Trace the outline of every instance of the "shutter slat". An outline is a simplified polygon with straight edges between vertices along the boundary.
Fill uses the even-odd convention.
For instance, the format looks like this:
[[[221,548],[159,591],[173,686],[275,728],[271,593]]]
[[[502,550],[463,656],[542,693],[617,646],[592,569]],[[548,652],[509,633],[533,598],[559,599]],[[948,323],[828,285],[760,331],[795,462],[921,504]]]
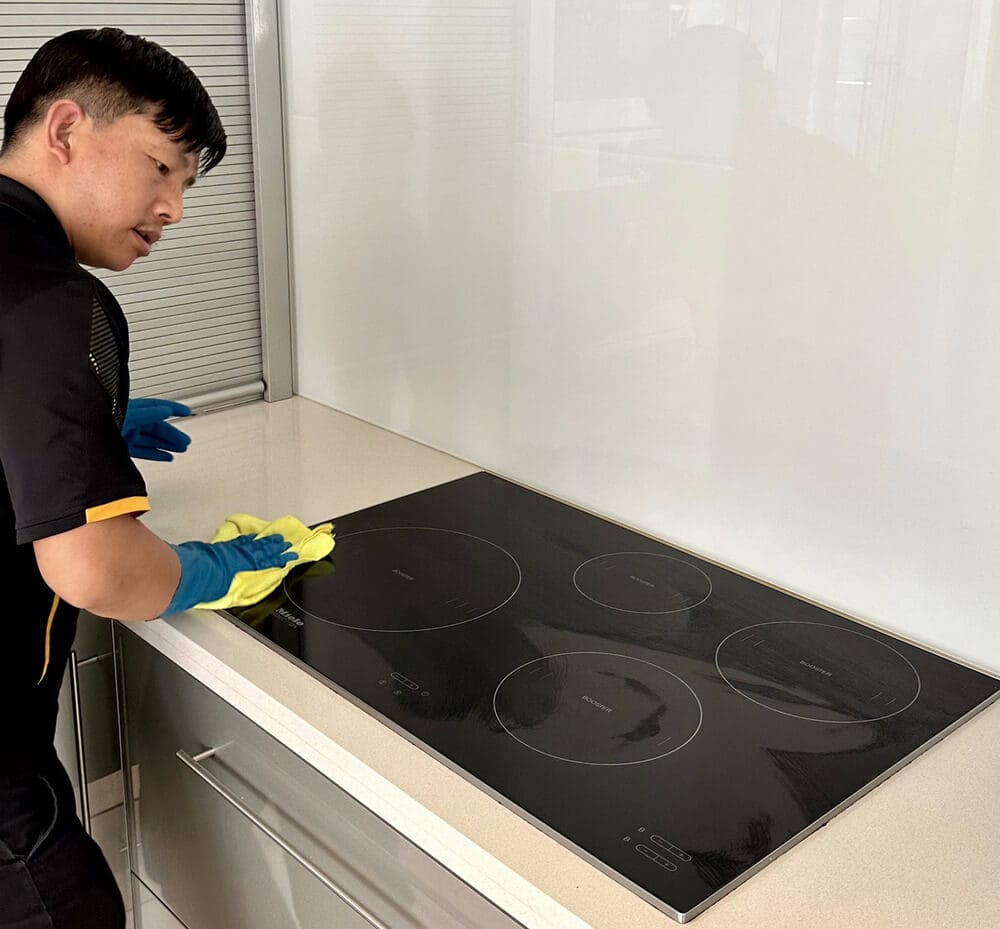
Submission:
[[[238,230],[226,230],[206,231],[200,234],[179,238],[175,241],[160,242],[156,247],[158,253],[171,252],[185,252],[189,245],[197,246],[199,254],[213,254],[212,250],[219,246],[235,246],[244,245],[251,248],[255,247],[256,231],[249,226]]]
[[[190,203],[206,197],[234,194],[248,194],[252,197],[254,190],[252,183],[248,180],[235,180],[225,183],[216,181],[216,176],[213,172],[205,177],[199,179],[197,185],[186,194],[185,202]]]
[[[76,17],[65,17],[66,22],[62,23],[55,20],[34,15],[20,17],[21,23],[14,23],[8,14],[0,14],[0,26],[5,40],[9,37],[36,38],[35,48],[54,36],[74,28],[90,28],[106,25],[101,19],[82,14]],[[211,34],[207,27],[225,24],[205,22],[200,16],[198,22],[173,23],[161,16],[147,21],[137,22],[133,19],[127,22],[123,18],[116,16],[116,25],[130,32],[141,34],[167,48],[170,38],[179,37],[184,39]],[[233,28],[217,30],[224,36],[245,38],[241,25],[238,29],[234,18],[229,25]],[[22,0],[22,4],[34,7],[46,0]]]
[[[170,327],[147,334],[147,338],[134,342],[132,356],[136,361],[149,360],[154,362],[165,345],[170,347],[171,355],[177,358],[190,358],[194,352],[204,348],[206,339],[211,339],[214,344],[220,348],[218,354],[239,355],[244,347],[260,340],[249,335],[247,331],[246,319],[236,318],[223,321],[213,320],[213,325],[201,325],[197,334],[193,335],[191,329],[180,326]]]
[[[181,248],[170,250],[161,250],[158,245],[150,264],[150,270],[166,267],[184,267],[216,263],[244,258],[249,262],[257,262],[256,243],[252,240],[229,242],[221,241],[208,248]],[[119,279],[123,280],[129,271]]]
[[[237,367],[231,364],[227,366],[209,366],[203,370],[196,367],[183,368],[178,371],[157,371],[153,376],[134,382],[133,395],[144,395],[189,396],[196,393],[220,391],[228,387],[238,388],[259,379],[253,377],[254,366],[250,364]]]
[[[178,302],[175,306],[176,319],[191,318],[200,315],[209,315],[213,317],[220,312],[234,312],[239,309],[255,309],[253,298],[253,291],[249,290],[247,294],[234,293],[205,299],[196,299],[186,302]],[[156,306],[144,309],[132,309],[131,317],[139,328],[151,325],[163,318],[156,313]]]
[[[197,194],[189,193],[184,201],[185,211],[184,218],[178,227],[168,227],[164,232],[172,238],[190,224],[189,219],[193,222],[196,217],[201,217],[210,207],[217,219],[225,219],[228,211],[239,209],[248,209],[252,211],[255,197],[253,188],[247,189],[238,183],[230,185],[219,185],[215,187],[204,185]]]
[[[240,243],[231,250],[197,255],[188,254],[179,250],[172,253],[158,255],[155,264],[150,266],[149,274],[176,275],[185,271],[196,272],[203,269],[214,268],[220,275],[242,268],[254,268],[257,264],[256,248],[247,248],[245,243]],[[120,277],[122,284],[127,283],[128,273]],[[139,279],[137,273],[134,278]]]
[[[191,324],[196,315],[204,315],[204,311],[199,311],[199,314],[190,313],[178,318],[171,317],[169,321],[162,325],[154,325],[151,319],[148,324],[133,327],[131,334],[132,347],[136,349],[149,342],[176,333],[187,335],[191,332]],[[205,329],[214,329],[220,326],[231,326],[238,325],[246,330],[248,324],[256,321],[253,309],[244,307],[231,313],[213,313],[211,317],[212,324]]]
[[[255,218],[252,207],[237,204],[237,209],[204,215],[191,216],[183,220],[179,225],[167,228],[164,233],[171,241],[187,239],[194,232],[203,230],[207,226],[213,226],[217,225],[221,228],[234,231],[242,227],[249,228],[255,228]],[[160,243],[155,248],[161,248]]]
[[[182,250],[193,247],[199,251],[195,253],[211,254],[214,247],[227,244],[242,243],[251,248],[255,243],[256,229],[248,224],[223,226],[219,228],[215,225],[183,232],[175,229],[171,234],[172,238],[165,242],[161,241],[156,247],[159,253]]]
[[[227,195],[209,196],[195,200],[190,199],[185,202],[185,218],[182,222],[182,227],[188,223],[205,216],[223,214],[235,210],[249,210],[252,214],[254,206],[253,193],[241,194],[233,193]]]
[[[226,287],[210,290],[206,288],[189,293],[173,293],[173,299],[169,302],[171,307],[179,307],[189,305],[210,296],[219,299],[225,299],[250,298],[256,293],[257,283],[255,279],[240,283],[230,282]],[[137,308],[143,305],[146,312],[159,312],[163,305],[162,295],[145,299],[143,294],[131,296],[128,301],[130,309],[134,312],[138,312]]]
[[[173,53],[186,60],[185,54],[203,54],[208,49],[246,49],[245,36],[238,32],[227,34],[173,36],[160,34],[152,40],[169,48]],[[55,35],[56,31],[46,33],[38,32],[32,35],[4,35],[3,44],[3,54],[7,57],[15,57],[15,53],[19,53],[26,62],[42,43]],[[0,21],[4,17],[0,12]]]
[[[208,346],[196,344],[175,351],[170,340],[165,340],[164,347],[171,347],[171,352],[152,353],[145,361],[151,371],[156,369],[165,370],[176,369],[190,363],[195,363],[200,368],[205,368],[214,363],[226,368],[231,364],[240,364],[253,355],[260,345],[260,340],[249,338],[238,345],[222,345]]]
[[[160,284],[152,288],[145,282],[122,286],[115,291],[122,304],[134,300],[140,302],[150,299],[164,299],[163,291],[167,291],[166,297],[188,294],[203,294],[226,289],[243,284],[252,285],[256,283],[257,274],[255,269],[251,271],[241,271],[225,280],[213,280],[209,275],[187,275],[179,276],[168,285]]]
[[[246,254],[206,263],[185,265],[182,259],[175,258],[165,266],[154,263],[141,273],[129,277],[122,274],[116,287],[116,292],[122,295],[138,293],[142,287],[149,290],[161,287],[170,287],[195,280],[216,281],[229,279],[232,274],[256,273],[256,255]]]
[[[23,5],[29,5],[38,12],[17,13],[7,12],[0,13],[0,24],[13,29],[31,29],[44,33],[50,30],[54,35],[73,29],[104,26],[109,15],[114,17],[116,26],[126,31],[152,38],[155,31],[177,30],[178,34],[185,34],[192,30],[204,32],[210,27],[228,27],[243,29],[243,16],[234,12],[199,12],[197,8],[183,17],[184,23],[174,23],[170,11],[162,10],[147,13],[134,9],[96,13],[93,6],[76,13],[49,13],[44,11],[50,4],[45,0],[29,0],[28,4],[10,3],[14,9]],[[148,11],[149,5],[144,5]]]

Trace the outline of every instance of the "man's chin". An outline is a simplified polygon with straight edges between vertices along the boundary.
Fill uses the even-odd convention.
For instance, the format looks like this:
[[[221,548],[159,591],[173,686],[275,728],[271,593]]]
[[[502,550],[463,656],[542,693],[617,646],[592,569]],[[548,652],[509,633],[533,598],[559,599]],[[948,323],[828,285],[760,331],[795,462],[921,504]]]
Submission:
[[[134,263],[138,256],[136,255],[127,256],[93,255],[83,255],[77,254],[77,260],[80,264],[95,268],[117,272],[126,270]]]

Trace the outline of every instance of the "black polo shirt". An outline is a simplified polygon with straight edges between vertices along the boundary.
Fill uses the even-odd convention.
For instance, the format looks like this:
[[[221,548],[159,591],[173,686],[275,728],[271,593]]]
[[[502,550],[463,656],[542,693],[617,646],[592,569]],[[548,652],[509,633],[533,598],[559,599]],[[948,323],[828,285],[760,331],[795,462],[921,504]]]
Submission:
[[[76,627],[77,609],[61,601],[46,585],[38,570],[31,542],[107,518],[149,510],[144,480],[130,458],[121,430],[128,394],[128,332],[120,306],[103,283],[79,265],[60,222],[42,198],[23,185],[0,174],[0,556],[3,566],[3,599],[0,611],[0,780],[17,777],[51,755],[59,690]]]

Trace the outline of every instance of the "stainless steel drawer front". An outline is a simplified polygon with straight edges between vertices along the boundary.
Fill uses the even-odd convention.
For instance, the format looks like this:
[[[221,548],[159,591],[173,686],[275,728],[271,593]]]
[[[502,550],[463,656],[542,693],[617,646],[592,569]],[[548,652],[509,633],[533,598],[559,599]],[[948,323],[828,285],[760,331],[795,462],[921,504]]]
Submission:
[[[386,925],[376,917],[364,906],[327,876],[308,859],[246,807],[231,791],[208,771],[201,766],[202,761],[215,755],[219,749],[211,748],[193,757],[183,750],[176,751],[176,757],[253,824],[343,901],[375,929],[389,929]]]

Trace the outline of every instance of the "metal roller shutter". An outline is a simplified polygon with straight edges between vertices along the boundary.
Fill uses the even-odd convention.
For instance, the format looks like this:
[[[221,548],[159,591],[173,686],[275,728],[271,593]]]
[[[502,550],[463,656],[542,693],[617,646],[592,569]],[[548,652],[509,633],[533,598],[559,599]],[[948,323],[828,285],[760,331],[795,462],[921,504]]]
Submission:
[[[130,325],[132,395],[195,399],[200,407],[260,397],[264,394],[253,157],[251,149],[251,102],[244,0],[150,0],[146,2],[63,0],[0,0],[0,106],[4,105],[20,73],[35,50],[49,38],[75,28],[114,26],[150,38],[181,57],[206,85],[226,128],[229,144],[227,157],[186,196],[184,221],[167,230],[151,256],[122,273],[96,271],[121,301]]]

